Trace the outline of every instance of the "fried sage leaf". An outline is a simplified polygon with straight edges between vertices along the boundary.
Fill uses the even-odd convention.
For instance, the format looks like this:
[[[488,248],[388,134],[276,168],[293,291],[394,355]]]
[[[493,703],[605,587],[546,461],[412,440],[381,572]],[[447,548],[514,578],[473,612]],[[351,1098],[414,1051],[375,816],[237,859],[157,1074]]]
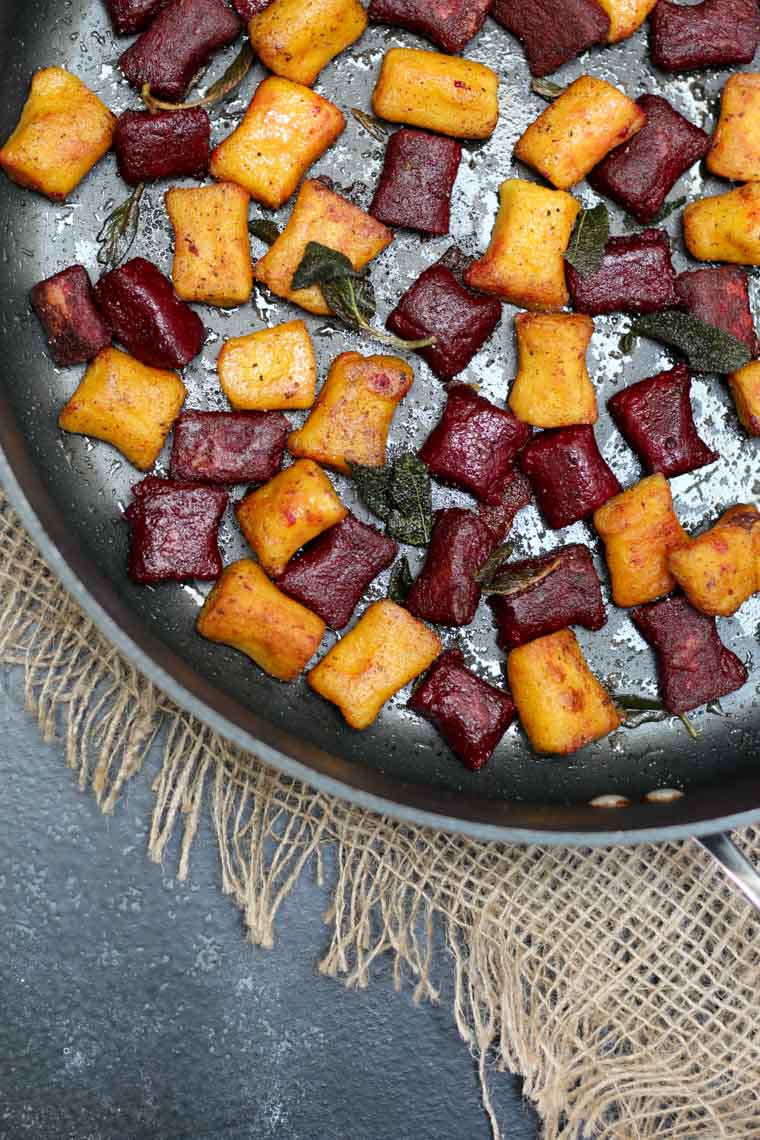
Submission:
[[[261,218],[253,220],[249,224],[249,231],[252,235],[268,245],[272,245],[280,235],[280,230],[276,223],[270,219]]]
[[[533,93],[550,102],[555,100],[563,92],[564,88],[550,80],[539,78],[535,78],[531,80],[530,89]]]
[[[413,579],[407,555],[403,555],[394,565],[389,579],[388,594],[389,599],[399,604],[404,603],[412,587]]]
[[[625,721],[625,727],[635,728],[645,723],[667,719],[674,715],[680,720],[692,739],[698,739],[700,734],[689,719],[684,713],[676,714],[670,713],[659,699],[640,696],[635,694],[613,694],[613,701],[626,714]]]
[[[350,473],[361,501],[369,510],[382,520],[387,521],[391,511],[390,496],[390,485],[392,470],[390,464],[383,467],[373,467],[356,464],[349,462]]]
[[[317,285],[321,286],[345,278],[355,279],[362,275],[354,269],[348,257],[340,251],[314,241],[309,241],[305,248],[303,257],[293,276],[291,288],[295,290],[304,289]]]
[[[317,286],[322,290],[325,301],[333,314],[349,327],[367,333],[374,339],[393,348],[410,350],[427,347],[434,343],[434,337],[408,341],[376,328],[369,323],[376,313],[376,298],[368,270],[356,271],[344,253],[310,240],[306,246],[303,257],[292,278],[292,288],[296,290]]]
[[[494,571],[490,578],[480,579],[484,595],[492,595],[509,596],[520,593],[544,580],[554,572],[561,564],[561,558],[557,557],[538,569],[512,567],[504,565]]]
[[[432,527],[432,493],[429,472],[424,463],[411,453],[405,453],[380,469],[350,463],[351,475],[361,500],[367,508],[386,522],[386,533],[395,540],[412,545],[426,546],[429,541]]]
[[[674,310],[665,310],[658,313],[645,314],[635,319],[631,326],[631,333],[650,338],[679,351],[695,371],[713,373],[728,373],[736,371],[749,362],[751,355],[744,344],[729,334],[690,314]]]
[[[376,298],[371,280],[368,276],[353,278],[347,277],[324,283],[320,286],[324,297],[333,314],[350,327],[367,331],[377,340],[383,340],[384,336],[382,332],[378,333],[369,323],[376,312]]]
[[[115,268],[125,260],[133,244],[139,227],[140,211],[140,201],[145,187],[144,183],[138,183],[127,199],[113,210],[106,218],[96,238],[100,248],[97,254],[98,263],[109,269]]]
[[[603,257],[605,246],[609,236],[609,215],[606,205],[600,203],[592,208],[581,210],[576,220],[569,244],[564,256],[582,278],[594,273],[598,269]]]
[[[687,204],[688,200],[687,196],[684,196],[665,203],[648,225],[653,226],[659,225],[670,216],[674,212]]]
[[[430,477],[426,465],[414,455],[407,453],[394,460],[389,490],[391,510],[387,523],[387,534],[395,540],[413,545],[424,546],[429,544],[432,526],[432,494]]]
[[[497,547],[484,563],[474,576],[477,582],[482,583],[490,580],[503,564],[512,555],[514,548],[512,543],[506,542]]]
[[[252,66],[255,57],[249,39],[245,39],[238,54],[220,78],[210,86],[201,98],[180,103],[173,103],[160,100],[151,94],[149,84],[144,84],[141,89],[141,98],[147,109],[153,113],[160,110],[174,111],[199,107],[210,107],[219,102],[239,86]]]
[[[372,137],[381,142],[385,142],[387,139],[388,132],[384,125],[375,117],[357,108],[351,108],[351,114],[356,120]]]

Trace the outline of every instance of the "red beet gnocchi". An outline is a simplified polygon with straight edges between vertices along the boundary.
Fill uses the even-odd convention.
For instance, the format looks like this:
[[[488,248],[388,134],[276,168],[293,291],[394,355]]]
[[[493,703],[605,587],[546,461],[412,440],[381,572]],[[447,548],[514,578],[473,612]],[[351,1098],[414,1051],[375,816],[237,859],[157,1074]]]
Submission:
[[[502,310],[500,301],[476,293],[464,285],[456,271],[447,261],[448,255],[426,270],[403,295],[386,322],[386,327],[398,336],[408,339],[420,339],[434,335],[436,343],[418,351],[437,376],[444,381],[452,379],[464,370],[494,331],[500,320]]]
[[[614,150],[594,168],[588,178],[589,183],[599,193],[611,198],[641,222],[650,222],[658,214],[677,179],[691,166],[705,155],[710,143],[709,135],[682,116],[661,96],[645,94],[636,103],[646,116],[646,124],[629,141]]]
[[[492,0],[371,0],[368,14],[371,21],[398,26],[425,37],[446,52],[453,54],[461,52],[482,27]]]
[[[345,518],[309,544],[302,553],[292,560],[277,580],[278,587],[322,618],[331,629],[340,630],[346,626],[366,589],[379,573],[392,563],[398,551],[396,543],[349,513]]]
[[[708,0],[696,5],[683,5],[660,0],[652,13],[650,39],[651,55],[654,65],[666,71],[678,71],[750,63],[760,43],[760,16],[756,0]]]
[[[514,35],[523,45],[531,74],[538,77],[549,74],[594,45],[607,41],[610,25],[609,16],[595,0],[494,0],[490,14]]]
[[[179,416],[174,428],[170,471],[173,479],[218,484],[265,483],[279,471],[291,425],[285,416],[278,412],[240,411],[236,412],[188,411]]]
[[[676,595],[631,610],[631,616],[640,633],[651,644],[657,655],[662,699],[666,708],[673,713],[683,713],[725,696],[741,687],[748,678],[747,670],[738,657],[724,646],[718,634],[715,619],[695,610],[684,596]]]
[[[232,0],[233,6],[243,21],[248,21],[265,10],[274,0]]]
[[[480,503],[478,510],[478,516],[493,533],[497,542],[503,541],[509,533],[518,512],[529,505],[533,499],[533,492],[531,482],[515,463],[509,475],[498,503],[491,505]]]
[[[172,111],[145,112],[137,111],[126,111],[118,118],[114,140],[114,146],[120,175],[130,185],[171,177],[203,178],[208,168],[210,149],[210,119],[205,109],[199,107]]]
[[[235,13],[221,0],[170,0],[146,31],[120,57],[119,66],[129,83],[139,90],[147,83],[154,96],[171,101],[179,101],[184,97],[192,80],[216,50],[229,44],[241,31],[241,23]]]
[[[481,596],[481,588],[474,577],[495,547],[494,532],[473,512],[460,508],[447,508],[435,512],[431,538],[424,566],[408,594],[406,605],[410,612],[422,620],[451,627],[467,626],[472,622]]]
[[[621,433],[640,458],[649,473],[661,472],[669,478],[694,470],[716,461],[720,454],[709,448],[699,436],[694,422],[690,398],[691,377],[685,364],[679,364],[672,369],[634,384],[615,394],[608,402],[609,409]]]
[[[477,771],[487,763],[516,714],[516,708],[509,694],[485,682],[464,665],[464,656],[459,649],[449,649],[441,655],[415,690],[408,703],[409,707],[432,723],[451,749],[468,769]]]
[[[606,622],[606,614],[599,581],[589,549],[581,544],[569,544],[534,558],[504,564],[503,568],[525,578],[527,585],[508,594],[493,594],[488,599],[497,627],[497,644],[507,650],[576,624],[591,630],[600,630]]]
[[[506,410],[498,408],[466,385],[456,384],[450,388],[442,418],[423,444],[419,454],[433,476],[460,489],[468,491],[487,504],[499,505],[506,485],[511,477],[514,460],[532,434],[531,429]]]
[[[603,258],[597,270],[584,278],[568,263],[566,274],[572,305],[575,310],[592,316],[617,312],[641,314],[654,312],[677,306],[676,273],[672,264],[670,244],[667,233],[658,229],[647,229],[639,234],[611,237],[606,244]]]
[[[682,273],[677,277],[676,286],[680,307],[691,314],[731,335],[745,345],[753,357],[760,355],[760,349],[750,305],[748,272],[739,266],[720,266],[698,269]]]
[[[31,303],[41,322],[46,333],[52,358],[59,367],[89,361],[111,343],[111,332],[95,304],[89,275],[82,265],[73,265],[35,285],[30,292]]]
[[[229,497],[222,489],[152,477],[148,477],[132,488],[133,500],[124,514],[131,527],[131,539],[127,573],[139,584],[154,584],[167,581],[214,580],[222,573],[222,561],[218,543],[218,528]]]
[[[520,457],[521,466],[532,482],[538,505],[550,528],[559,529],[586,518],[621,490],[620,484],[600,453],[592,427],[587,424],[544,431],[532,439],[523,450]]]
[[[168,0],[106,0],[109,13],[115,30],[118,35],[133,35],[145,29],[166,4]]]
[[[383,169],[369,212],[379,221],[389,226],[403,227],[438,236],[448,234],[450,222],[450,201],[462,154],[461,144],[454,139],[402,127],[391,136],[386,149]]]
[[[205,329],[199,316],[184,302],[178,298],[169,280],[150,262],[143,258],[135,258],[105,275],[95,286],[95,300],[112,328],[114,337],[123,344],[132,355],[143,363],[162,368],[181,368],[200,352],[205,338]]]

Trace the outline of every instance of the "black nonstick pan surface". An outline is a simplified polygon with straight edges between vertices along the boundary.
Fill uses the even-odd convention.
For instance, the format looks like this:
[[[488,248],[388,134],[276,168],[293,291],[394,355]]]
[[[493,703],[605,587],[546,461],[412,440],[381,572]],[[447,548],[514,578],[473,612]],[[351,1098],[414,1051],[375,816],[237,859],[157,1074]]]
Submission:
[[[693,740],[675,718],[629,727],[569,758],[551,760],[535,756],[514,724],[484,772],[469,773],[451,756],[431,727],[405,709],[408,691],[389,703],[371,730],[357,734],[303,683],[282,686],[232,650],[209,644],[194,634],[194,622],[207,586],[136,587],[126,576],[127,529],[120,516],[138,474],[109,446],[59,432],[55,415],[79,382],[81,368],[55,369],[27,300],[32,284],[75,261],[97,274],[95,237],[106,214],[127,195],[109,154],[61,206],[0,180],[0,322],[3,350],[0,389],[1,472],[12,501],[56,573],[115,644],[170,696],[237,743],[296,776],[379,810],[480,836],[586,843],[631,841],[709,832],[760,817],[759,597],[719,625],[722,638],[753,670],[742,691],[690,717],[700,736]],[[114,65],[127,41],[115,39],[100,0],[1,0],[0,5],[0,132],[5,139],[18,118],[33,70],[58,63],[80,76],[117,113],[139,102]],[[494,136],[484,144],[468,143],[453,196],[452,238],[471,254],[486,248],[495,212],[497,188],[506,177],[531,175],[511,158],[514,142],[545,104],[529,91],[529,74],[517,42],[490,19],[464,54],[493,66],[501,77],[501,118]],[[692,386],[696,421],[705,440],[721,452],[721,462],[672,481],[676,510],[687,529],[694,530],[733,503],[760,499],[760,452],[740,429],[725,383],[703,375]],[[572,62],[551,78],[563,84],[585,71],[620,85],[632,98],[647,91],[662,93],[690,119],[711,129],[726,71],[674,77],[655,72],[649,63],[645,30],[631,40]],[[251,303],[230,312],[200,308],[209,335],[203,353],[185,370],[189,408],[224,409],[214,365],[223,339],[304,315],[294,307],[257,291]],[[599,633],[578,632],[592,670],[615,692],[657,695],[654,659],[623,611],[610,607],[608,625]],[[429,46],[405,32],[375,27],[323,72],[315,88],[342,107],[367,109],[384,50],[391,46]],[[609,394],[668,365],[670,356],[642,340],[629,357],[619,351],[626,317],[597,318],[589,361],[602,409]],[[359,205],[368,207],[384,148],[350,116],[343,136],[313,169]],[[427,240],[403,230],[373,266],[381,321],[404,289],[450,245],[450,239]],[[439,415],[445,391],[423,363],[413,357],[417,381],[396,417],[390,450],[418,447]],[[505,305],[501,327],[461,378],[503,402],[515,370],[513,309]],[[171,232],[162,202],[167,184],[157,183],[145,191],[139,236],[132,250],[171,270]],[[513,533],[518,555],[527,556],[568,541],[586,542],[600,555],[593,529],[583,523],[552,533],[533,506],[519,514]],[[496,648],[489,610],[483,603],[473,626],[443,638],[462,646],[471,666],[493,682],[503,678],[503,657]],[[321,318],[308,317],[323,378],[331,361],[341,350],[380,351],[372,343]],[[639,479],[639,465],[603,410],[596,430],[603,453],[625,486]],[[257,64],[237,93],[212,112],[214,142],[233,129],[265,71]],[[693,197],[727,188],[694,167],[675,188],[671,197]],[[248,552],[229,512],[221,540],[227,562]],[[680,241],[680,210],[663,223],[674,237],[676,268],[688,265]],[[668,804],[650,804],[643,797],[658,788],[682,788],[686,796]],[[624,795],[632,804],[613,811],[589,806],[592,799],[608,793]],[[435,486],[434,506],[468,502],[465,496]],[[336,476],[339,493],[364,518],[348,480]],[[214,59],[207,79],[221,73],[237,47]],[[612,206],[613,232],[624,233],[632,224]],[[386,593],[387,574],[371,588],[371,599]],[[587,204],[596,200],[584,183],[575,192]],[[414,570],[423,553],[408,550]],[[250,217],[264,216],[254,203]]]

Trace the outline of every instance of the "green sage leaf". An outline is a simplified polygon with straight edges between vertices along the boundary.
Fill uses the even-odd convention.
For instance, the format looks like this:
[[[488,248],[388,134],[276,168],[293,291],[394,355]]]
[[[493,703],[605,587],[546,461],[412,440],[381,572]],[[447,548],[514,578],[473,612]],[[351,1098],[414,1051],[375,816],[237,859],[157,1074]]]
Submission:
[[[388,595],[389,599],[399,604],[404,603],[412,587],[413,579],[408,559],[405,554],[392,567],[388,588]]]
[[[674,310],[666,310],[661,312],[643,315],[633,321],[631,328],[633,334],[650,338],[679,351],[695,371],[713,373],[728,373],[736,371],[749,362],[751,355],[744,344],[729,334],[689,314]]]
[[[270,219],[261,218],[253,220],[249,224],[249,231],[251,235],[257,238],[266,244],[271,246],[277,239],[280,235],[280,230],[276,223]]]
[[[559,556],[539,568],[503,566],[495,571],[490,579],[482,581],[483,593],[489,595],[509,596],[520,593],[541,582],[553,573],[562,564]]]
[[[504,562],[512,555],[514,548],[512,543],[506,542],[497,547],[481,567],[474,575],[476,582],[483,583],[489,581],[499,569]]]
[[[550,102],[554,101],[565,90],[562,86],[550,80],[542,78],[535,78],[531,80],[530,89],[533,93]]]
[[[648,225],[653,226],[659,225],[677,210],[686,205],[688,201],[688,197],[684,196],[669,202],[664,203],[662,207]]]
[[[373,286],[368,270],[357,271],[344,253],[310,240],[306,246],[303,257],[292,278],[292,288],[301,289],[317,286],[321,289],[326,303],[334,315],[350,328],[368,333],[371,337],[381,343],[397,349],[414,349],[427,347],[435,342],[433,337],[407,341],[369,324],[376,312],[376,300]]]
[[[331,312],[350,327],[359,330],[368,330],[374,335],[375,330],[370,327],[369,322],[375,314],[376,304],[374,290],[371,280],[368,276],[363,278],[341,278],[337,280],[323,283],[320,287]]]
[[[605,246],[609,236],[609,215],[606,205],[600,203],[592,208],[581,210],[577,217],[567,250],[564,257],[583,278],[598,270],[604,255]]]
[[[417,456],[407,453],[394,460],[389,492],[391,510],[387,523],[387,534],[395,540],[413,545],[424,546],[429,544],[432,526],[432,495],[430,475],[426,466]]]
[[[374,138],[378,141],[383,142],[387,140],[388,131],[379,119],[357,108],[351,108],[351,114],[362,127]]]
[[[425,546],[429,542],[432,526],[432,495],[430,475],[424,463],[411,453],[405,453],[380,469],[356,464],[349,464],[351,475],[361,500],[368,509],[386,522],[386,533],[395,540],[413,545]]]
[[[390,487],[392,470],[389,465],[382,467],[371,467],[348,462],[350,473],[361,501],[371,512],[384,521],[388,519],[391,510],[390,495]]]
[[[140,211],[140,201],[145,188],[144,183],[139,183],[133,190],[127,199],[113,210],[106,218],[96,239],[100,247],[97,256],[98,263],[110,269],[116,268],[127,256],[133,244],[139,227]]]
[[[143,85],[140,92],[142,101],[150,112],[154,113],[159,110],[173,111],[198,107],[209,107],[219,102],[238,87],[249,71],[254,61],[254,55],[250,41],[246,36],[238,54],[220,78],[208,88],[204,95],[197,99],[179,103],[165,102],[153,96],[147,83]]]
[[[315,241],[308,241],[302,259],[293,276],[291,288],[295,290],[308,288],[316,285],[321,286],[345,278],[353,279],[361,276],[354,268],[348,257],[339,251]]]

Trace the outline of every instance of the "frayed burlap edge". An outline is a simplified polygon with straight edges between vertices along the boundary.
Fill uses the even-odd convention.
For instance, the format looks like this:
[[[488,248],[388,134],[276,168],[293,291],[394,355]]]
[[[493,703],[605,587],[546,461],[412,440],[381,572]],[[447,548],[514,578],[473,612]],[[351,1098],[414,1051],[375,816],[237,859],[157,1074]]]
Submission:
[[[756,1140],[760,1135],[760,1056],[756,1002],[760,972],[755,914],[694,845],[587,852],[485,844],[383,819],[300,785],[235,749],[172,704],[115,652],[54,579],[4,500],[0,504],[0,659],[24,667],[27,701],[47,740],[59,740],[82,789],[91,788],[103,812],[112,812],[160,731],[164,753],[157,777],[148,855],[160,862],[172,835],[179,832],[179,875],[184,879],[201,811],[209,809],[217,837],[223,889],[241,906],[251,941],[271,947],[277,911],[308,863],[323,878],[322,852],[332,843],[338,856],[327,921],[333,935],[320,970],[351,985],[366,986],[379,955],[391,954],[398,986],[410,981],[416,1001],[438,997],[432,967],[435,938],[445,938],[455,971],[455,1022],[479,1066],[494,1137],[500,1134],[488,1095],[488,1071],[508,1069],[520,1072],[544,1122],[547,1140],[655,1140]],[[760,834],[749,830],[740,839],[752,857],[760,860]]]

